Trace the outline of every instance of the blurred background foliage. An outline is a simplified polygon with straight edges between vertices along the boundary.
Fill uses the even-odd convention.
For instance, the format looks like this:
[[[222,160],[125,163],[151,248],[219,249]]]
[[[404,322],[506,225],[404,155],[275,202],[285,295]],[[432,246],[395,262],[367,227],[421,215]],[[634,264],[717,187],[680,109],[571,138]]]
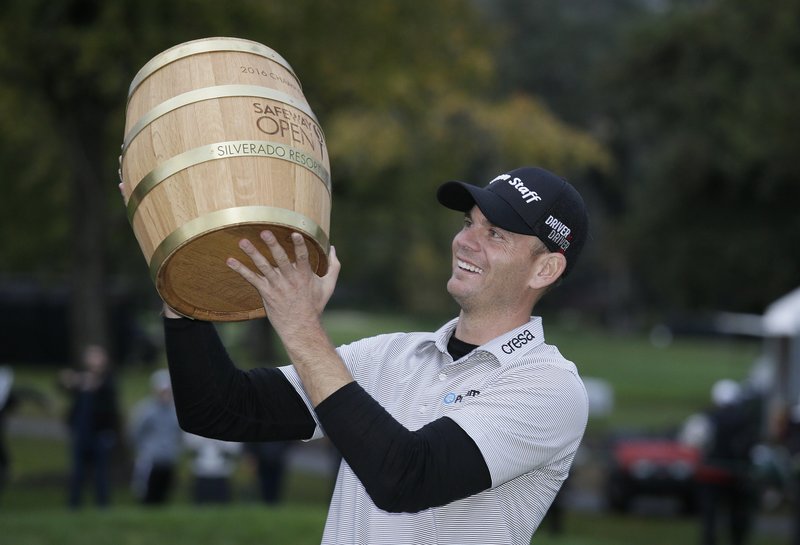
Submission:
[[[796,285],[800,231],[795,135],[800,119],[800,0],[671,0],[438,0],[431,2],[352,0],[348,2],[229,0],[223,4],[209,0],[6,0],[0,13],[0,165],[4,189],[0,204],[0,282],[69,286],[74,344],[106,339],[109,292],[134,293],[142,310],[159,306],[115,185],[128,85],[140,67],[159,52],[184,41],[211,36],[233,36],[255,40],[272,47],[291,63],[327,136],[334,187],[331,236],[344,266],[334,304],[393,310],[445,318],[457,310],[443,288],[449,272],[449,243],[462,218],[439,207],[434,197],[436,186],[451,178],[482,184],[502,170],[535,163],[565,175],[581,190],[590,206],[593,236],[573,277],[544,300],[543,307],[575,310],[603,325],[632,327],[670,315],[711,310],[757,312]]]

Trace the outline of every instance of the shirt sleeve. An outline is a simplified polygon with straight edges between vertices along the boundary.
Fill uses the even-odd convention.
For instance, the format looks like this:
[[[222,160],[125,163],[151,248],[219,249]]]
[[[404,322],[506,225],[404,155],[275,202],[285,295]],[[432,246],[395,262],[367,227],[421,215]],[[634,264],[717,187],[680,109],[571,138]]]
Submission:
[[[164,318],[164,326],[167,356],[177,414],[182,429],[193,434],[229,441],[259,441],[305,439],[312,436],[316,423],[305,403],[279,369],[267,368],[241,370],[235,367],[219,338],[212,323],[194,320]]]

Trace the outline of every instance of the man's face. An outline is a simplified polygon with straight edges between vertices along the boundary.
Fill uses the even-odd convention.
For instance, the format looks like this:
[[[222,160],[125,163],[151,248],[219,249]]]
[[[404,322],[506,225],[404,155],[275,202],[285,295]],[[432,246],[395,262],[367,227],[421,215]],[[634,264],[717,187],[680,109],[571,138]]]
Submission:
[[[452,274],[447,284],[448,291],[464,310],[501,310],[512,312],[524,305],[529,305],[530,283],[535,259],[533,252],[538,242],[535,237],[513,233],[497,227],[490,223],[476,205],[466,215],[462,229],[455,235],[452,245]]]

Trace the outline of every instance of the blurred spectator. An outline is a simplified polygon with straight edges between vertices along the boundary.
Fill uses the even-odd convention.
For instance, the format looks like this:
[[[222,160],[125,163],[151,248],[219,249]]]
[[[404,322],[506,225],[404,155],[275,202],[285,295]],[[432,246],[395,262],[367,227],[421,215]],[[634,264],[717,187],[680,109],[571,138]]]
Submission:
[[[565,501],[564,499],[566,491],[570,483],[569,476],[564,482],[554,498],[540,526],[546,526],[551,537],[558,537],[564,534],[564,530]],[[570,477],[573,475],[571,471]]]
[[[149,505],[162,504],[167,501],[174,486],[177,465],[181,450],[182,432],[179,426],[173,400],[169,374],[167,370],[161,369],[152,374],[150,382],[152,394],[138,403],[133,409],[129,431],[130,440],[135,448],[132,487],[134,494],[141,503]]]
[[[191,472],[193,477],[192,496],[196,504],[227,503],[232,500],[232,493],[231,478],[236,466],[238,457],[242,451],[242,444],[203,437],[185,432],[184,437],[185,446],[192,454]]]
[[[109,506],[111,497],[110,474],[111,458],[120,427],[117,391],[107,351],[99,345],[89,345],[83,350],[80,370],[66,369],[59,373],[59,383],[72,397],[67,420],[71,442],[71,461],[68,502],[70,507],[76,508],[81,505],[82,488],[89,472],[93,474],[95,501],[99,507]]]
[[[789,468],[791,476],[791,492],[793,497],[792,528],[792,532],[791,545],[800,545],[800,398],[796,403],[787,410],[786,419],[782,432],[783,438],[790,457]]]
[[[244,453],[255,467],[256,472],[260,499],[265,503],[272,504],[278,503],[281,499],[286,463],[286,457],[290,443],[281,441],[273,442],[252,442],[244,444]]]
[[[10,475],[10,466],[11,462],[5,439],[6,431],[6,419],[19,405],[22,401],[29,400],[33,401],[45,408],[49,408],[49,401],[44,394],[34,389],[14,385],[14,374],[12,368],[8,366],[0,366],[0,492],[1,494]]]
[[[683,440],[701,449],[702,459],[697,471],[699,506],[701,510],[702,545],[715,545],[720,542],[719,537],[721,521],[726,521],[731,545],[742,545],[746,543],[750,534],[756,498],[752,480],[751,451],[758,440],[758,415],[752,403],[748,403],[739,384],[729,379],[717,381],[713,386],[711,395],[713,406],[703,414],[691,417],[682,435]]]

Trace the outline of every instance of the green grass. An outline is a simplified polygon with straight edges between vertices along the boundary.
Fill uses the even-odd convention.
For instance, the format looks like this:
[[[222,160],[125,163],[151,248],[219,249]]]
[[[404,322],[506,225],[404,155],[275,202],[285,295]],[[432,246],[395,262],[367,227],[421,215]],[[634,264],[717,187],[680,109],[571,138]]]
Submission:
[[[104,511],[89,509],[78,513],[62,510],[49,510],[24,513],[0,514],[1,542],[16,545],[92,545],[96,544],[135,545],[167,544],[172,545],[232,545],[257,543],[263,545],[295,545],[318,544],[321,538],[327,509],[319,506],[287,505],[273,508],[251,505],[207,508],[178,505],[155,509],[132,507],[117,507]]]
[[[51,509],[11,513],[0,511],[0,543],[18,545],[93,545],[97,544],[136,545],[164,544],[179,545],[316,545],[320,542],[326,515],[325,507],[293,504],[271,507],[238,504],[226,507],[200,508],[183,505],[174,505],[157,509],[148,509],[131,506],[117,507],[104,511],[89,509],[78,512]],[[697,543],[699,526],[695,519],[663,517],[621,517],[580,513],[566,513],[563,534],[551,536],[545,524],[530,542],[535,545],[671,545]],[[770,545],[780,541],[773,535],[755,535],[749,545]]]
[[[760,348],[759,344],[752,341],[677,339],[666,347],[655,347],[646,336],[617,335],[595,330],[571,330],[555,328],[545,332],[548,342],[557,345],[564,355],[576,363],[582,376],[599,378],[607,381],[613,388],[615,399],[614,412],[604,424],[611,427],[662,429],[676,426],[691,414],[710,405],[710,391],[714,382],[722,378],[743,379],[747,376]]]

